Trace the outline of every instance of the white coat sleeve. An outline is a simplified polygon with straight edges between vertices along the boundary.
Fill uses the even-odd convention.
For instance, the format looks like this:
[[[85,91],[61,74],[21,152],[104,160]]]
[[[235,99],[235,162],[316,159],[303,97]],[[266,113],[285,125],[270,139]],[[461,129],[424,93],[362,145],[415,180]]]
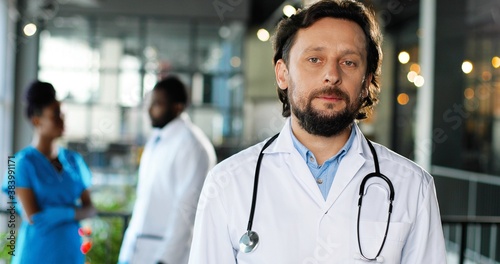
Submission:
[[[184,145],[182,150],[178,151],[175,163],[176,167],[173,171],[176,175],[175,197],[174,208],[171,212],[166,212],[168,225],[165,234],[163,234],[163,241],[156,255],[156,259],[165,263],[170,264],[185,263],[188,258],[191,242],[197,203],[206,176],[208,172],[215,164],[215,156],[212,156],[199,146],[188,146]]]
[[[235,253],[230,238],[228,230],[227,212],[224,207],[221,200],[224,186],[218,183],[214,174],[209,173],[201,194],[198,206],[194,228],[193,240],[190,253],[189,264],[197,264],[201,263],[208,264],[236,264]]]
[[[403,250],[402,259],[403,264],[415,263],[438,264],[447,264],[446,251],[442,226],[434,182],[431,180],[423,189],[423,194],[424,196],[419,207],[416,220],[413,227],[410,232],[405,246]]]

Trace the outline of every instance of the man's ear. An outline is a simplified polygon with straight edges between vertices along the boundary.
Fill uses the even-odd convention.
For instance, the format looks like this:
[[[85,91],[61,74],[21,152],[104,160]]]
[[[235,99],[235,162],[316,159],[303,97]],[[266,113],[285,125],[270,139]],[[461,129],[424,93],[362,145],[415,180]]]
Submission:
[[[374,75],[370,73],[368,74],[367,74],[364,80],[363,84],[362,97],[365,98],[369,95],[369,87],[370,87],[373,76]]]
[[[184,110],[185,108],[185,104],[181,103],[175,103],[174,107],[176,115],[180,115]]]
[[[288,82],[289,77],[288,72],[288,70],[286,64],[283,59],[281,59],[277,61],[275,65],[275,74],[277,83],[279,88],[283,90],[287,89],[289,85]]]

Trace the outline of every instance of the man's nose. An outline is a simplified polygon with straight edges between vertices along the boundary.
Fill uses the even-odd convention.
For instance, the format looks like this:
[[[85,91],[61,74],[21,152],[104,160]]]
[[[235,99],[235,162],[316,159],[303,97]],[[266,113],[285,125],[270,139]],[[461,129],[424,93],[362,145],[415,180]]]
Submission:
[[[324,74],[324,81],[325,85],[339,85],[341,82],[341,71],[340,66],[337,62],[333,62],[325,65]]]

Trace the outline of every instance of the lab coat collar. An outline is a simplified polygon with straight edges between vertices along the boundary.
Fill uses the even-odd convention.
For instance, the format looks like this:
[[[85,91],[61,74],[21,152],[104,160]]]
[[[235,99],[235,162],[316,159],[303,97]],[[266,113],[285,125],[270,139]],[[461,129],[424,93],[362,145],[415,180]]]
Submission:
[[[287,118],[278,138],[277,138],[275,143],[270,146],[266,149],[265,149],[263,153],[269,154],[274,153],[292,153],[293,151],[297,151],[294,146],[293,143],[291,136],[291,121],[290,117],[288,118]]]
[[[263,152],[267,154],[274,153],[291,153],[297,151],[293,144],[293,140],[291,137],[291,118],[287,118],[278,138],[276,139],[276,143],[273,144]],[[349,151],[354,151],[364,156],[364,152],[365,154],[367,150],[369,154],[370,152],[368,146],[363,146],[366,144],[364,136],[359,127],[356,121],[353,122],[354,129],[356,129],[356,137]]]
[[[175,118],[162,128],[154,128],[152,133],[152,137],[151,137],[153,140],[159,136],[162,139],[168,138],[178,133],[180,128],[191,122],[190,118],[186,112],[182,112],[179,116]]]
[[[335,176],[334,181],[327,197],[325,206],[326,206],[325,210],[329,210],[329,209],[336,201],[342,193],[355,177],[360,175],[357,174],[368,159],[369,159],[370,151],[364,136],[356,122],[355,121],[353,125],[357,133],[352,145],[350,149],[344,157],[340,164]]]
[[[363,134],[355,121],[353,125],[356,130],[356,136],[351,147],[342,161],[336,174],[333,184],[325,201],[313,177],[305,164],[298,162],[303,160],[298,152],[295,148],[291,136],[291,122],[289,117],[275,142],[263,152],[267,154],[280,153],[297,154],[289,157],[297,162],[294,166],[295,171],[292,172],[304,185],[309,191],[308,192],[314,200],[316,200],[319,206],[327,210],[332,206],[347,186],[357,174],[361,168],[370,157],[371,153]],[[287,159],[287,162],[293,162]]]

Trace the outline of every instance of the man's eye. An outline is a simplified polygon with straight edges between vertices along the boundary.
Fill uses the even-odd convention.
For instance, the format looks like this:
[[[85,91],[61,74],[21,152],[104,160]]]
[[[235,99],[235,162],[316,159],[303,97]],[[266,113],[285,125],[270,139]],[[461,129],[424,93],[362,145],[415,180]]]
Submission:
[[[346,61],[343,63],[347,66],[355,66],[355,63],[351,61]]]
[[[317,58],[309,58],[309,61],[313,63],[318,63],[319,61],[319,59]]]

